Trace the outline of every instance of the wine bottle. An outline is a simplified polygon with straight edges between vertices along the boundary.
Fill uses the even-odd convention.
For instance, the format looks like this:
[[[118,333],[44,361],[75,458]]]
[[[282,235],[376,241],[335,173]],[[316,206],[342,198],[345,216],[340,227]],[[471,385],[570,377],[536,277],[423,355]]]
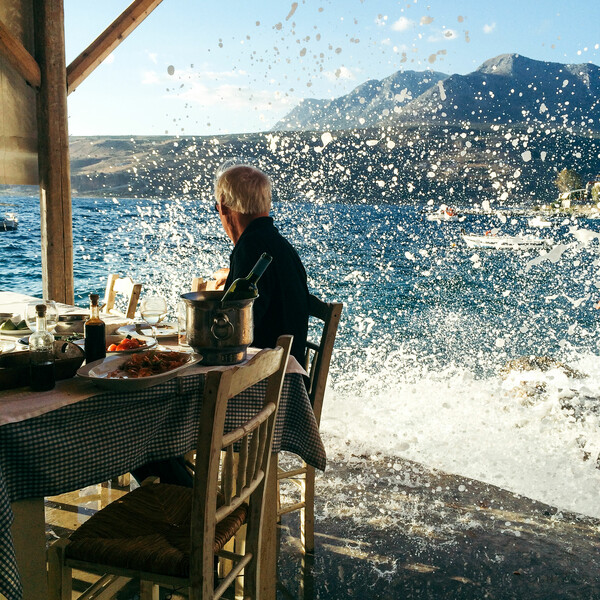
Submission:
[[[105,323],[100,319],[99,312],[99,294],[90,294],[90,318],[85,322],[84,329],[84,345],[86,361],[88,364],[96,360],[106,357]]]
[[[53,389],[55,386],[55,368],[54,345],[54,336],[47,330],[46,317],[46,304],[40,304],[35,306],[36,312],[36,331],[29,338],[29,347],[31,388],[36,391],[44,391]]]
[[[239,300],[258,298],[258,289],[256,284],[267,268],[272,261],[272,257],[266,253],[263,253],[246,278],[239,278],[232,282],[232,283],[224,294],[221,300],[222,303]]]

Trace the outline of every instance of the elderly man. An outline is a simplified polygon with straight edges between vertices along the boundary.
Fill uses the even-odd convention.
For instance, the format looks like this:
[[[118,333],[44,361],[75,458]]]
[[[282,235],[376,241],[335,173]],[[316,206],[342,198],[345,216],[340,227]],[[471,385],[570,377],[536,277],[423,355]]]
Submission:
[[[277,230],[269,213],[271,205],[271,184],[269,178],[260,170],[250,166],[238,165],[224,170],[218,177],[215,185],[216,207],[225,231],[235,246],[230,256],[230,266],[225,285],[225,289],[237,278],[246,277],[264,251],[274,259],[258,282],[259,297],[253,304],[254,334],[253,345],[257,347],[275,347],[278,336],[291,333],[294,337],[291,353],[302,363],[308,328],[308,293],[306,272],[295,249]],[[193,480],[186,467],[182,456],[146,464],[132,472],[139,482],[150,476],[158,476],[163,483],[193,486]]]
[[[292,333],[294,339],[291,353],[302,363],[308,328],[308,293],[306,272],[295,249],[279,232],[269,214],[271,206],[271,183],[267,175],[257,168],[245,165],[237,165],[228,168],[218,175],[215,185],[216,209],[219,213],[224,230],[234,245],[230,258],[230,268],[225,285],[225,289],[237,278],[246,277],[262,253],[266,252],[274,259],[258,282],[259,297],[253,305],[254,335],[253,345],[257,347],[274,347],[278,336]]]

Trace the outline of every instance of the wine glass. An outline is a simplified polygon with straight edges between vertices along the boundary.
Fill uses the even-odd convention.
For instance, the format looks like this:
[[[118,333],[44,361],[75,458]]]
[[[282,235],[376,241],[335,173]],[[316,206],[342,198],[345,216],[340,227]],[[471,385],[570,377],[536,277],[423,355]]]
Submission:
[[[25,304],[23,317],[27,324],[28,328],[32,331],[36,331],[36,319],[37,315],[36,306],[42,304],[46,304],[46,324],[48,332],[52,332],[56,326],[58,319],[58,310],[55,301],[45,300],[40,300],[30,301]]]
[[[148,296],[143,299],[140,306],[140,314],[142,318],[151,328],[153,338],[157,343],[156,329],[156,325],[164,319],[168,311],[168,307],[166,299],[160,296]]]

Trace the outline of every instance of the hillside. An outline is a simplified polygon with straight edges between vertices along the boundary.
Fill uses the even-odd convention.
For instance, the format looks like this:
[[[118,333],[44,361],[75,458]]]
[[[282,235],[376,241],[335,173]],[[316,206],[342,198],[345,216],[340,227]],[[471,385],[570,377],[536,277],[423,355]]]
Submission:
[[[313,132],[267,133],[219,137],[157,138],[72,138],[71,147],[73,195],[95,195],[125,197],[212,197],[213,177],[219,164],[230,157],[241,157],[264,169],[272,176],[277,198],[286,201],[309,199],[325,201],[415,203],[429,200],[474,203],[489,200],[508,205],[525,205],[551,201],[558,195],[554,180],[562,168],[574,168],[586,180],[600,173],[600,140],[597,136],[576,134],[559,127],[544,129],[520,126],[482,125],[468,127],[433,125],[397,125],[389,127],[342,131],[322,134]]]

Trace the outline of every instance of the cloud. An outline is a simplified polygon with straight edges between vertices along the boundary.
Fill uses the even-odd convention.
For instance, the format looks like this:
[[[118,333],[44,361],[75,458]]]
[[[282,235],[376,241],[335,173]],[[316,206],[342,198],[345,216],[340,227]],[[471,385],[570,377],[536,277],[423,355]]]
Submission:
[[[259,90],[232,84],[224,84],[213,86],[197,81],[188,86],[174,96],[170,96],[204,108],[217,107],[222,110],[241,111],[267,111],[280,112],[298,103],[298,99],[270,90]]]
[[[102,62],[102,64],[110,64],[114,63],[115,59],[114,53],[110,53]]]
[[[491,34],[494,30],[496,26],[496,24],[495,22],[490,25],[491,24],[485,24],[483,28],[483,32],[487,34]]]
[[[158,64],[158,55],[157,53],[149,52],[147,53],[149,60],[155,64]]]
[[[351,70],[344,66],[343,66],[333,71],[327,71],[323,72],[323,76],[330,81],[349,80],[355,80],[356,78],[355,74]]]
[[[414,27],[414,22],[409,19],[405,17],[401,17],[390,26],[393,31],[402,32]]]

